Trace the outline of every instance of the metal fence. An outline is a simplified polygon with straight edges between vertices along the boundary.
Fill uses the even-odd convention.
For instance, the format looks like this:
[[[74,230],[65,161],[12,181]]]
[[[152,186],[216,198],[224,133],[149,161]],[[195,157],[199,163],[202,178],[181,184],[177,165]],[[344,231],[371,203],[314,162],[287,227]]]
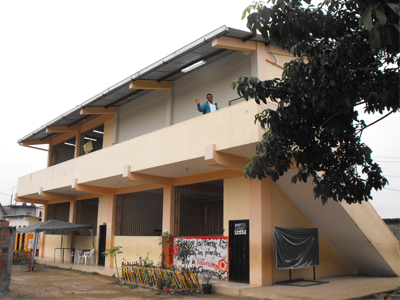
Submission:
[[[221,236],[223,233],[223,180],[217,180],[208,182],[179,186],[175,188],[175,236]]]
[[[126,236],[154,236],[161,235],[162,229],[163,194],[163,189],[154,190],[118,195],[117,194],[116,205],[115,228],[115,235]]]
[[[97,235],[97,226],[98,212],[98,208],[99,198],[93,198],[91,199],[81,200],[76,202],[76,223],[80,224],[93,225],[93,235]],[[74,235],[89,236],[91,235],[89,230],[76,230]]]

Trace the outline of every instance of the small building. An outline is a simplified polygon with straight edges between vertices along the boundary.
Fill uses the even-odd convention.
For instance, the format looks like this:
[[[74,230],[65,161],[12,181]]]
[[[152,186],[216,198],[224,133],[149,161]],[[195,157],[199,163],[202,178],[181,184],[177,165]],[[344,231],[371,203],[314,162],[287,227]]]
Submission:
[[[40,222],[42,218],[42,206],[33,205],[27,205],[25,202],[21,205],[14,205],[2,206],[0,203],[0,220],[4,220],[8,222],[10,227],[15,227],[16,229],[36,224]],[[32,251],[33,247],[30,247],[29,241],[33,239],[33,234],[15,234],[15,241],[14,250]]]
[[[22,146],[48,145],[48,167],[18,179],[16,201],[43,205],[43,220],[55,219],[93,225],[97,254],[112,246],[123,246],[123,258],[128,261],[135,261],[147,256],[157,262],[160,256],[159,235],[166,230],[177,237],[220,238],[229,239],[229,265],[224,264],[221,271],[228,272],[228,280],[262,286],[288,279],[288,271],[276,268],[274,227],[317,228],[319,240],[319,264],[316,268],[316,278],[354,274],[369,274],[383,276],[399,276],[399,246],[397,240],[370,204],[352,205],[330,201],[324,206],[318,199],[314,200],[312,182],[291,184],[293,169],[275,183],[269,177],[262,181],[245,179],[243,169],[264,132],[254,121],[254,116],[266,108],[275,108],[274,104],[262,105],[240,99],[231,86],[232,81],[243,75],[256,76],[263,80],[280,77],[285,63],[294,58],[289,53],[273,46],[266,46],[261,37],[253,37],[250,33],[222,26],[101,92],[57,118],[49,116],[50,121],[39,128],[26,128],[31,132],[17,142]],[[60,245],[61,235],[47,232],[41,236],[40,257],[53,258],[53,250]],[[63,240],[66,248],[91,248],[91,238],[84,232],[70,232]],[[219,110],[204,115],[199,112],[195,103],[197,97],[204,104],[206,93],[212,93]],[[293,278],[313,279],[313,271],[309,268],[293,270]],[[114,261],[98,256],[97,264],[111,267]]]

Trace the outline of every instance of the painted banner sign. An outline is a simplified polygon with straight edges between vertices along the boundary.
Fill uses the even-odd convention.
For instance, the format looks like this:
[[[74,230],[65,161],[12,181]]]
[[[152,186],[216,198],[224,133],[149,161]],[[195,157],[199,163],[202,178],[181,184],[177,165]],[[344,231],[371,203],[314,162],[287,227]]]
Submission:
[[[186,263],[188,268],[194,268],[198,271],[199,277],[204,277],[210,275],[215,279],[228,280],[229,268],[228,264],[229,260],[228,255],[228,237],[181,237],[181,239],[189,242],[190,243],[195,254],[188,257]],[[176,240],[179,238],[174,238],[174,246],[173,250],[174,258],[174,267],[178,268],[182,268],[182,262],[176,259],[176,255],[178,250],[176,246]]]

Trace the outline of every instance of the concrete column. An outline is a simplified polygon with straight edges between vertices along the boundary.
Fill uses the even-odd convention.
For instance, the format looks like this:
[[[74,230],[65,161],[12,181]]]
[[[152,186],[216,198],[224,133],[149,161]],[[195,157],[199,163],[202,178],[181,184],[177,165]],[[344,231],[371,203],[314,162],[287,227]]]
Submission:
[[[70,203],[69,218],[69,222],[71,223],[75,223],[76,221],[76,203],[78,203],[74,200],[71,200]],[[75,232],[76,231],[67,231],[67,243],[66,248],[72,248],[74,242]],[[64,258],[65,261],[67,262],[71,262],[71,258],[72,258],[69,251],[65,251]]]
[[[171,88],[168,90],[166,90],[167,95],[166,104],[166,122],[165,126],[168,127],[172,125],[173,123],[173,97],[173,88],[174,84],[175,83],[171,82]]]
[[[80,149],[81,145],[80,132],[78,131],[76,132],[75,141],[75,145],[74,158],[76,158],[80,156]]]
[[[173,236],[174,234],[174,229],[175,207],[175,187],[173,186],[166,186],[168,187],[164,187],[163,200],[163,216],[162,231],[168,230]]]
[[[107,222],[106,243],[106,249],[108,249],[114,247],[114,238],[115,222],[116,200],[116,196],[115,194],[113,195],[107,196]],[[113,264],[113,258],[109,256],[108,255],[105,259],[105,267],[114,267]]]
[[[46,232],[43,231],[39,236],[40,237],[39,242],[39,257],[44,257],[44,248],[45,242]],[[47,221],[48,204],[43,204],[42,217],[42,222]]]
[[[251,53],[251,76],[253,76],[257,77],[261,80],[266,80],[268,79],[267,72],[267,66],[266,62],[267,56],[267,52],[265,44],[260,42],[257,42],[257,50]]]
[[[250,227],[250,284],[258,286],[272,285],[272,267],[273,251],[272,247],[273,243],[272,212],[271,189],[271,178],[266,178],[261,181],[257,179],[250,180],[249,187],[249,205]]]

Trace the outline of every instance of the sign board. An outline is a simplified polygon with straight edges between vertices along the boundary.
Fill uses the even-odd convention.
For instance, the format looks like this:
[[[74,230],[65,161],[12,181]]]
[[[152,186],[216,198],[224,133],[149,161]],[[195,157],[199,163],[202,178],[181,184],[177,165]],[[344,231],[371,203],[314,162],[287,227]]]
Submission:
[[[182,237],[181,239],[189,243],[194,251],[194,255],[189,256],[185,263],[185,267],[194,268],[198,271],[200,277],[204,277],[208,275],[212,275],[213,279],[228,280],[229,268],[228,264],[229,260],[228,255],[228,237]],[[175,237],[173,251],[174,259],[174,267],[179,268],[184,267],[181,261],[177,260],[176,256],[179,250],[176,245],[176,241],[180,238]]]

